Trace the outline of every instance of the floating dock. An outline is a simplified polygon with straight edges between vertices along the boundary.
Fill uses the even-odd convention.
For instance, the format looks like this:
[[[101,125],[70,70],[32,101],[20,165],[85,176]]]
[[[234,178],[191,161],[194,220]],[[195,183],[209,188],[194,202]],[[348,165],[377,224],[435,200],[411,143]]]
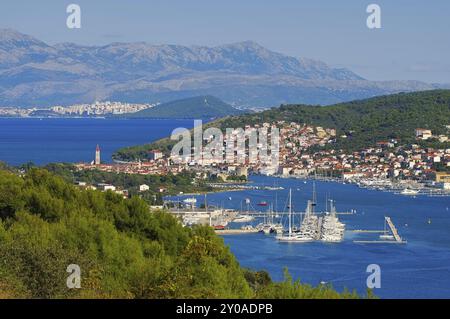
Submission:
[[[392,222],[390,218],[391,217],[385,217],[385,220],[388,224],[391,230],[391,232],[397,242],[402,242],[402,238],[399,235],[397,230],[395,226]]]
[[[368,241],[360,240],[355,240],[354,243],[363,244],[406,244],[407,242],[408,241],[403,241],[399,242],[394,240],[395,241],[389,240],[371,240],[373,241],[367,240]]]
[[[355,230],[352,232],[361,233],[381,233],[384,235],[380,235],[380,238],[391,237],[392,240],[387,239],[377,240],[354,240],[353,243],[368,244],[405,244],[408,242],[405,240],[403,240],[399,234],[397,229],[393,223],[390,217],[385,216],[385,226],[385,230]],[[386,226],[390,229],[388,230]]]
[[[360,229],[356,230],[351,230],[352,232],[357,233],[384,233],[387,231],[383,230],[363,230]]]

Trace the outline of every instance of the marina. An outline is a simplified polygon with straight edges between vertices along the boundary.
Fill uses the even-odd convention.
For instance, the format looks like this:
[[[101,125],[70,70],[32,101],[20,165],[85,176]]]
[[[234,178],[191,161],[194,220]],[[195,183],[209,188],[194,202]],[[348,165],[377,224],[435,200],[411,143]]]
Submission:
[[[312,285],[318,285],[322,282],[331,283],[338,291],[348,287],[364,294],[366,290],[367,266],[373,263],[379,264],[382,270],[382,288],[374,291],[375,295],[385,298],[439,298],[450,295],[450,289],[442,289],[450,286],[450,279],[446,265],[450,264],[450,203],[446,197],[408,196],[361,187],[353,183],[289,178],[279,178],[260,176],[252,176],[250,181],[254,186],[273,185],[281,186],[284,190],[270,191],[262,191],[257,189],[208,194],[208,203],[247,214],[246,199],[249,199],[249,214],[255,219],[248,223],[236,223],[229,221],[226,232],[216,231],[230,248],[242,266],[254,269],[263,269],[269,272],[275,280],[283,280],[283,270],[286,266],[293,278]],[[342,241],[336,243],[317,240],[301,243],[289,243],[276,240],[277,233],[257,232],[256,225],[270,223],[272,216],[276,224],[282,220],[284,231],[288,230],[289,201],[289,191],[292,191],[292,228],[300,228],[300,220],[304,219],[308,200],[312,200],[313,181],[315,182],[317,193],[315,213],[331,212],[330,201],[332,197],[339,221],[345,224],[344,236]],[[399,244],[390,237],[379,237],[386,234],[383,225],[386,216],[390,217],[400,236],[407,244]],[[204,201],[204,195],[196,196],[199,206]],[[256,204],[265,200],[269,205],[262,208]],[[172,200],[180,200],[185,197],[174,196]],[[386,223],[387,235],[392,235]],[[249,225],[255,229],[244,230]]]
[[[306,210],[300,223],[299,229],[293,229],[292,224],[292,189],[289,193],[289,213],[288,217],[289,221],[287,234],[279,233],[276,239],[282,242],[298,242],[300,243],[311,242],[319,240],[325,242],[341,242],[344,237],[345,224],[339,221],[335,207],[332,200],[330,200],[330,210],[319,214],[315,213],[314,209],[316,205],[316,201],[315,184],[313,184],[313,199],[307,201],[307,205]]]
[[[265,200],[258,202],[257,207],[269,207],[266,212],[256,210],[251,203],[250,198],[246,198],[239,211],[232,209],[226,209],[222,207],[208,206],[207,195],[205,194],[203,206],[199,208],[196,207],[197,201],[196,197],[189,197],[181,201],[171,201],[165,202],[177,206],[170,209],[171,213],[181,216],[181,220],[184,226],[192,226],[198,224],[208,225],[214,228],[217,234],[224,235],[234,235],[258,233],[262,233],[266,235],[275,234],[275,239],[280,242],[297,243],[308,243],[319,241],[326,243],[340,243],[344,241],[346,230],[346,224],[339,220],[339,215],[348,215],[357,214],[353,208],[348,212],[337,212],[333,199],[326,198],[325,211],[316,211],[317,202],[316,183],[312,181],[312,198],[307,200],[305,212],[297,212],[293,210],[292,191],[290,187],[286,205],[287,211],[277,212],[273,210],[273,204]],[[351,232],[361,234],[380,234],[377,239],[370,240],[360,239],[352,241],[356,244],[404,244],[408,243],[399,234],[397,229],[390,217],[384,216],[384,230],[369,230],[357,229]],[[244,205],[247,210],[242,210]],[[245,226],[236,227],[240,224]],[[263,189],[259,187],[253,189]]]
[[[318,241],[339,243],[344,239],[345,228],[345,224],[339,221],[337,214],[350,214],[354,211],[348,212],[338,213],[334,205],[333,200],[327,200],[326,211],[322,212],[315,212],[316,202],[316,194],[315,183],[313,183],[312,200],[308,200],[305,212],[294,212],[292,208],[292,189],[289,190],[289,197],[287,207],[289,212],[274,212],[272,203],[269,205],[268,201],[261,201],[256,205],[259,209],[269,207],[266,212],[255,210],[249,198],[245,199],[246,210],[243,210],[242,202],[240,211],[214,206],[208,206],[207,195],[204,195],[204,201],[201,208],[197,208],[197,199],[194,197],[189,197],[183,200],[177,201],[166,201],[166,207],[173,206],[169,210],[169,212],[180,217],[184,226],[203,225],[208,225],[214,228],[218,234],[234,234],[232,235],[253,233],[276,234],[275,239],[282,242],[307,242]],[[246,224],[239,228],[227,226],[231,223],[235,224]],[[294,225],[294,217],[298,218],[298,226]],[[263,222],[256,224],[251,224],[254,220]],[[253,188],[259,190],[266,188],[260,187]],[[279,190],[284,188],[274,188],[271,190]],[[287,220],[287,225],[284,224],[286,216]]]
[[[304,179],[308,179],[327,182],[339,183],[344,185],[348,184],[352,184],[364,189],[374,190],[392,193],[399,195],[410,196],[412,197],[417,196],[424,196],[437,197],[450,196],[450,189],[440,188],[436,183],[428,182],[420,182],[412,180],[373,179],[371,178],[345,179],[340,177],[336,177],[318,174],[314,174],[310,176],[299,176],[293,178]]]

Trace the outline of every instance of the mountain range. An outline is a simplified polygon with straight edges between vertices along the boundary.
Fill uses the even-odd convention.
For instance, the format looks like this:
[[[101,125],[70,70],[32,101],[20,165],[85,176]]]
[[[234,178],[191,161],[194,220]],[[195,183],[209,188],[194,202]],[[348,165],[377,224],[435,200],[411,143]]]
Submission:
[[[377,82],[367,80],[347,69],[330,67],[322,61],[292,57],[271,51],[253,42],[249,41],[213,47],[169,45],[154,45],[142,42],[134,43],[113,43],[102,46],[89,46],[66,43],[51,45],[32,37],[10,29],[0,29],[0,106],[14,106],[18,107],[62,105],[108,100],[139,103],[167,102],[173,100],[202,95],[213,95],[236,107],[267,107],[287,103],[329,104],[397,92],[427,90],[445,86],[414,81],[389,81]]]

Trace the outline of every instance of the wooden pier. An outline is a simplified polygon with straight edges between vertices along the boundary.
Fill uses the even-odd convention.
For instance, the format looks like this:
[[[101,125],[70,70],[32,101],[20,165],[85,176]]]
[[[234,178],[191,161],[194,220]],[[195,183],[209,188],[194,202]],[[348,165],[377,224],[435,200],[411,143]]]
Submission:
[[[389,226],[391,230],[392,234],[397,242],[402,242],[402,238],[399,235],[397,230],[395,226],[392,222],[390,218],[391,217],[385,217],[385,219]]]
[[[356,240],[352,242],[354,243],[363,244],[405,244],[408,242],[404,241],[399,241],[401,242],[394,240],[375,240],[371,241],[367,240]]]

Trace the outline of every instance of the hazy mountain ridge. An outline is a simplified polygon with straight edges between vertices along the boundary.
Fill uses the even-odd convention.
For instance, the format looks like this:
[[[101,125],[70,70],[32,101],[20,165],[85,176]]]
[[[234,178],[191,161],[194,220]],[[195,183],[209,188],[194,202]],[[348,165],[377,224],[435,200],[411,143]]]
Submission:
[[[112,100],[143,103],[164,102],[176,99],[202,95],[213,95],[235,106],[270,106],[282,103],[302,103],[329,104],[354,99],[395,92],[432,89],[438,86],[424,83],[403,81],[375,82],[365,80],[350,70],[330,67],[323,62],[304,58],[295,58],[268,50],[254,42],[249,41],[213,47],[169,45],[152,45],[144,42],[130,43],[113,43],[103,46],[86,46],[69,43],[62,43],[51,46],[30,36],[8,29],[0,29],[0,106],[45,106],[59,104],[63,105],[100,100]]]

